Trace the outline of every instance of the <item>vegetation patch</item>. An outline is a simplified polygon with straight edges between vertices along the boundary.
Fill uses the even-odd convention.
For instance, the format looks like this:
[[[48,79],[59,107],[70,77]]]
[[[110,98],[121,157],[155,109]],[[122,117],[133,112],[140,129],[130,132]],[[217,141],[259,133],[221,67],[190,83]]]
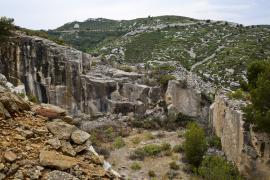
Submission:
[[[231,163],[227,162],[225,158],[217,156],[205,156],[202,161],[201,165],[198,169],[198,172],[200,176],[207,180],[212,180],[216,179],[221,180],[239,180],[243,179],[239,174],[237,170]]]
[[[185,134],[185,141],[183,145],[184,151],[185,151],[185,155],[190,164],[191,164],[196,167],[198,167],[200,164],[203,158],[203,156],[207,148],[207,144],[204,131],[199,125],[194,122],[188,124],[186,133]]]

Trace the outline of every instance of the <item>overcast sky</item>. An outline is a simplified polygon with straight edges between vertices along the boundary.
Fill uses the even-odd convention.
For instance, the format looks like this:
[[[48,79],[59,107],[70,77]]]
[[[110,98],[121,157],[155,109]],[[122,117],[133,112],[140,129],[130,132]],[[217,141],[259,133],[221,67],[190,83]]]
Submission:
[[[89,18],[94,18],[101,17],[120,20],[123,19],[132,19],[142,17],[164,15],[178,15],[202,19],[225,20],[233,22],[241,23],[245,25],[258,24],[270,24],[270,0],[0,0],[0,16],[5,16],[14,18],[17,25],[34,29],[53,29],[73,20],[83,21]]]

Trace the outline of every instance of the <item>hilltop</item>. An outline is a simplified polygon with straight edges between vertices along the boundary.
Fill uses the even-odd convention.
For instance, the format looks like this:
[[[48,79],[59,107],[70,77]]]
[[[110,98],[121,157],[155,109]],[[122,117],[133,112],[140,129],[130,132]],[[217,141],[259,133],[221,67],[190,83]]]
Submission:
[[[244,26],[239,24],[222,21],[200,20],[178,16],[162,16],[158,17],[152,17],[119,21],[100,18],[96,19],[89,19],[83,22],[74,22],[68,23],[56,29],[48,32],[51,35],[62,39],[69,44],[76,48],[107,60],[133,64],[152,61],[175,61],[179,62],[187,69],[195,72],[207,81],[212,82],[219,86],[232,87],[238,87],[242,81],[246,81],[246,65],[255,60],[269,59],[270,49],[270,35],[269,26],[265,25],[259,26]]]

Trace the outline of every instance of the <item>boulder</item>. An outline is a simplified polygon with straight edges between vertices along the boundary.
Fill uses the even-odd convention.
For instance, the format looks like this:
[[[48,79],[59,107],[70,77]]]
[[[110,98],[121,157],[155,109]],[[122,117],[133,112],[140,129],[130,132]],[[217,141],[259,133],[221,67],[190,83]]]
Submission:
[[[166,103],[168,106],[168,110],[171,110],[170,109],[187,116],[199,118],[206,119],[208,115],[209,106],[210,106],[203,98],[202,93],[192,88],[186,87],[185,83],[174,80],[171,81],[169,81],[167,90],[165,95],[165,99]]]
[[[8,113],[6,111],[8,111],[10,115],[11,114],[18,113],[25,110],[30,110],[31,108],[29,104],[23,99],[14,94],[13,94],[9,92],[3,92],[5,93],[0,93],[0,108],[2,112],[1,114],[4,114],[4,116],[8,117]],[[5,111],[3,108],[3,107],[7,110]]]
[[[52,105],[48,104],[43,104],[38,108],[36,109],[36,113],[39,115],[46,117],[48,117],[50,119],[54,119],[61,118],[66,116],[66,110],[63,109],[57,106]]]
[[[60,154],[54,151],[41,151],[39,156],[40,164],[43,166],[56,168],[62,170],[68,169],[74,167],[78,163],[76,159],[75,158],[63,155]]]
[[[72,139],[74,143],[78,144],[82,144],[91,137],[90,136],[88,133],[81,130],[77,130],[73,132],[71,136],[71,140]]]
[[[65,122],[61,120],[56,120],[52,122],[49,122],[46,126],[51,133],[56,137],[59,139],[68,140],[70,139],[72,133],[77,129],[76,126],[68,124]]]

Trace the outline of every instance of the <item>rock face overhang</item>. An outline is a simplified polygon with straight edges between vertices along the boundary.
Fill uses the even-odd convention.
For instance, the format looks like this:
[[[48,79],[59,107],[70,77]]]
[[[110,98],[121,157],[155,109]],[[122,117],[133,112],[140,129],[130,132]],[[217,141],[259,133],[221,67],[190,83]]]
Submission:
[[[216,95],[214,103],[211,105],[209,113],[209,123],[212,127],[217,136],[221,138],[222,148],[228,160],[233,162],[238,168],[241,173],[245,175],[251,179],[269,179],[270,175],[270,164],[269,166],[270,158],[270,139],[269,134],[256,132],[253,131],[251,125],[245,125],[243,118],[243,113],[240,109],[241,104],[238,102],[234,102],[230,100],[224,94]]]
[[[140,85],[134,82],[143,76],[142,74],[125,72],[118,70],[108,70],[108,75],[100,71],[99,74],[91,73],[91,65],[94,58],[87,54],[69,47],[58,45],[48,40],[40,38],[23,35],[19,35],[18,37],[14,37],[6,44],[0,48],[0,72],[4,74],[8,80],[15,85],[24,84],[27,94],[32,96],[36,96],[40,102],[53,104],[59,106],[68,110],[72,113],[79,113],[96,114],[100,112],[125,113],[132,112],[144,113],[148,104],[159,101],[160,96],[160,87],[149,87],[144,85]]]

